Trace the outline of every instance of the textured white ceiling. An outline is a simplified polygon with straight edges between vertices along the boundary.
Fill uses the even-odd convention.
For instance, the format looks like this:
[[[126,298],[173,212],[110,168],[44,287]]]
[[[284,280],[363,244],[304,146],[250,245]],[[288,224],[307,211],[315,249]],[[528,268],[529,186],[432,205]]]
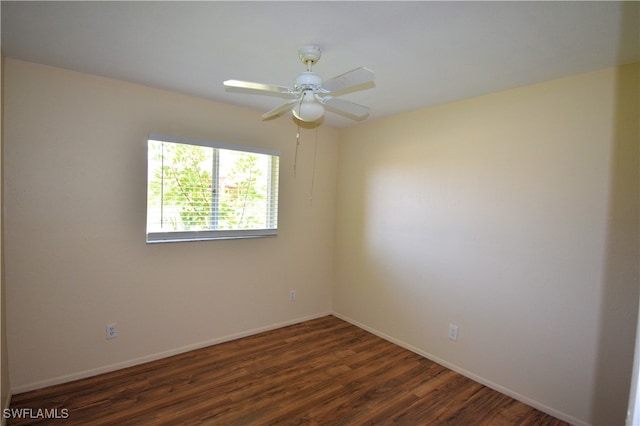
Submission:
[[[333,2],[151,2],[20,2],[2,1],[2,50],[6,56],[126,80],[256,109],[256,117],[281,103],[279,98],[226,91],[221,83],[227,78],[290,86],[304,67],[297,57],[298,49],[307,44],[319,45],[324,54],[313,70],[326,79],[364,65],[376,72],[376,85],[373,89],[347,94],[343,98],[371,107],[369,120],[546,80],[640,60],[640,3],[636,2]],[[328,112],[324,125],[344,127],[355,122]]]

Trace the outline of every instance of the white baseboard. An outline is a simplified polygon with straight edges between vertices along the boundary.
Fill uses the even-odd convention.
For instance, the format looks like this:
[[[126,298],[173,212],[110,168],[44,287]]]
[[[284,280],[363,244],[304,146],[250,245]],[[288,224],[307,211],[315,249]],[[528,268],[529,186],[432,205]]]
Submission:
[[[12,392],[16,394],[73,381],[98,375],[142,364],[210,346],[273,330],[326,316],[331,315],[331,312],[324,312],[299,318],[252,329],[229,335],[169,350],[132,359],[96,368],[82,371],[29,384],[12,388]]]
[[[505,387],[486,379],[460,367],[435,356],[416,347],[377,330],[337,312],[331,312],[332,315],[350,323],[381,338],[413,352],[423,357],[435,362],[460,374],[488,387],[550,415],[576,426],[591,426],[590,424],[569,415],[525,396]]]

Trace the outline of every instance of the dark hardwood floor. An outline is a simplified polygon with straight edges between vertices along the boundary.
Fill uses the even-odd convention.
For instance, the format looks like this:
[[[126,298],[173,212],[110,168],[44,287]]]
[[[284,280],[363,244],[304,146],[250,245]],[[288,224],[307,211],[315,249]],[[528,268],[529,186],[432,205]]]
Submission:
[[[31,409],[28,419],[9,419],[8,425],[40,424],[89,425],[270,425],[274,424],[351,425],[397,424],[406,425],[565,425],[567,424],[332,316],[322,318],[102,375],[15,395],[11,404],[11,410]],[[33,419],[39,415],[56,415],[65,419]]]

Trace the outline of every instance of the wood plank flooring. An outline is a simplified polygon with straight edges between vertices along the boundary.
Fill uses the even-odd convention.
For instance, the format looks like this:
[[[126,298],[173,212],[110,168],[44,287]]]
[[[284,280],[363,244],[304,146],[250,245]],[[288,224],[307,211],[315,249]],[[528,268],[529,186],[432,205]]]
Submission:
[[[106,374],[16,395],[12,398],[11,409],[30,408],[32,417],[45,414],[36,410],[43,409],[66,419],[9,419],[8,425],[42,424],[75,425],[297,425],[374,425],[383,424],[418,425],[567,425],[554,418],[332,316],[314,320]]]

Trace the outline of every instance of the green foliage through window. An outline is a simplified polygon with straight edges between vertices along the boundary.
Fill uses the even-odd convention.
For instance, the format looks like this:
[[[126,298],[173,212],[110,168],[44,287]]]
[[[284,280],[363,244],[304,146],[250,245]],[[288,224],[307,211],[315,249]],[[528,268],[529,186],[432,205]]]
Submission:
[[[274,235],[277,228],[278,156],[271,154],[149,139],[148,144],[147,233],[147,241],[168,240],[209,239],[221,237]],[[232,231],[242,231],[238,236]],[[251,230],[262,231],[254,234]]]

